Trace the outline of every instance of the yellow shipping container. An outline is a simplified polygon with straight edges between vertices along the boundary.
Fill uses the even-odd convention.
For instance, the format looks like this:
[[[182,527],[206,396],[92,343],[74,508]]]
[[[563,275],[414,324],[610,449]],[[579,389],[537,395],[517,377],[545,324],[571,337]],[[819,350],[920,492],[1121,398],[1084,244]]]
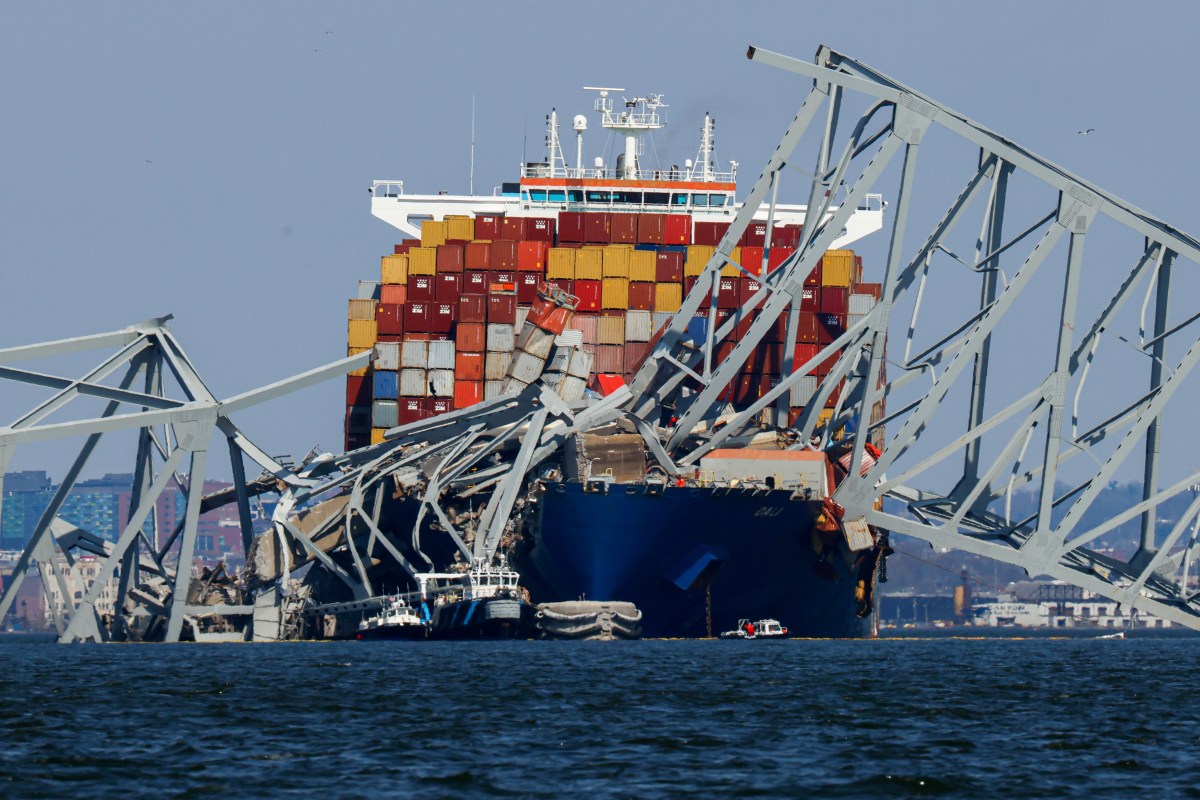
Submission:
[[[446,243],[447,233],[448,224],[444,221],[426,220],[421,223],[421,245],[426,248],[435,247]]]
[[[446,226],[446,239],[470,241],[474,238],[474,218],[463,216],[448,216],[445,218]]]
[[[373,347],[377,339],[377,329],[375,319],[369,320],[350,320],[348,324],[348,345],[352,348],[368,349]]]
[[[423,246],[409,249],[408,275],[436,275],[436,248]]]
[[[625,316],[602,316],[597,319],[597,340],[598,344],[621,345],[625,344]]]
[[[604,276],[603,265],[604,247],[585,247],[577,250],[575,258],[575,279],[601,280]]]
[[[379,444],[385,440],[384,435],[388,429],[386,428],[372,428],[370,441],[372,445]]]
[[[721,271],[721,277],[744,277],[744,273],[736,267],[731,264],[726,262]],[[730,259],[737,264],[741,264],[741,247],[735,247],[730,255]],[[750,272],[755,272],[755,269],[751,269]]]
[[[654,282],[656,278],[657,252],[651,251],[643,251],[635,250],[630,255],[629,276],[632,281]]]
[[[549,251],[546,275],[548,279],[571,280],[576,277],[576,250],[571,248],[551,248]]]
[[[629,282],[627,278],[607,277],[603,279],[602,294],[602,308],[607,309],[627,310],[629,306]]]
[[[375,301],[371,299],[349,299],[348,320],[375,320]]]
[[[350,356],[356,355],[360,353],[369,351],[373,349],[372,347],[352,347],[347,348],[347,355]],[[365,366],[361,368],[352,370],[346,373],[351,376],[363,377],[367,375],[369,367]]]
[[[409,257],[406,253],[397,255],[386,255],[382,257],[381,272],[381,283],[391,285],[403,285],[407,283]]]
[[[604,247],[603,256],[603,278],[629,278],[631,249],[614,245]]]
[[[824,254],[822,262],[822,285],[826,286],[847,288],[851,286],[855,265],[855,253],[851,250],[829,250]]]
[[[682,285],[673,283],[660,283],[655,285],[655,298],[654,311],[659,312],[677,312],[682,305]]]
[[[695,277],[702,274],[706,265],[712,257],[715,251],[715,247],[708,245],[688,245],[685,261],[684,275],[688,277]]]
[[[818,426],[824,426],[829,424],[833,417],[834,409],[827,409],[820,410],[818,418]],[[842,440],[843,436],[843,430],[839,429],[832,437],[833,440],[838,441]]]

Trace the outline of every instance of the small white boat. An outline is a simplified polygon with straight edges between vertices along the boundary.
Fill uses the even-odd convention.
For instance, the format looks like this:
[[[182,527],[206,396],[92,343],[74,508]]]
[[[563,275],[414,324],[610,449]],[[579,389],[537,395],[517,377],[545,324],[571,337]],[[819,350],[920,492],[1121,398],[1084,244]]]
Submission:
[[[788,629],[777,620],[769,618],[753,621],[746,619],[739,620],[738,627],[734,630],[721,633],[719,638],[728,639],[770,639],[787,638],[789,634]]]
[[[426,639],[427,625],[418,612],[401,597],[392,596],[385,599],[384,604],[376,614],[366,618],[359,625],[357,635],[358,640],[381,639]]]

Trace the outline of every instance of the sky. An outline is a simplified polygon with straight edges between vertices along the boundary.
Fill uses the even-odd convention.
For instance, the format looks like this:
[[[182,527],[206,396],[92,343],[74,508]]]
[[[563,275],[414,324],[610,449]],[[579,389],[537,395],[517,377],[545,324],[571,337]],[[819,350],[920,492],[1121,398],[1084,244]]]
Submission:
[[[346,305],[359,279],[372,279],[399,233],[370,215],[368,188],[372,179],[402,179],[413,193],[467,191],[472,97],[476,116],[475,181],[478,192],[515,178],[519,162],[541,157],[544,115],[554,106],[563,118],[592,111],[585,84],[663,93],[671,126],[660,144],[672,163],[694,156],[702,114],[715,116],[718,161],[739,160],[746,191],[808,89],[808,82],[746,60],[748,44],[807,59],[824,43],[907,83],[1187,231],[1200,232],[1200,169],[1194,148],[1197,5],[1189,3],[1023,2],[985,4],[953,2],[821,4],[795,2],[454,3],[6,3],[0,13],[0,106],[4,111],[0,177],[1,348],[119,328],[171,312],[173,329],[216,396],[229,396],[344,356]],[[340,450],[344,384],[337,379],[236,419],[268,452],[302,454],[312,446]],[[63,448],[20,448],[13,468],[64,472]],[[129,470],[130,454],[99,453],[87,474]],[[585,158],[590,161],[604,143],[594,118]],[[17,396],[0,396],[4,422],[19,414]]]

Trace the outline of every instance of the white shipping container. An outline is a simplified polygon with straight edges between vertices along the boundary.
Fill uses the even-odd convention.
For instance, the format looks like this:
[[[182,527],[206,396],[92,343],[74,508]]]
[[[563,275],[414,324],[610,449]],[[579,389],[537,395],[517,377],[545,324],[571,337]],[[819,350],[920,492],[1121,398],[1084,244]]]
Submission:
[[[557,372],[544,372],[541,376],[541,381],[550,388],[557,389],[564,377],[564,373],[555,371]]]
[[[431,369],[428,373],[428,381],[432,397],[453,397],[454,393],[454,383],[455,379],[453,369]]]
[[[586,386],[586,380],[568,375],[563,378],[562,382],[558,385],[557,390],[558,395],[565,401],[570,402],[577,402],[582,400]]]
[[[519,350],[513,356],[508,375],[527,385],[536,380],[544,370],[545,361],[534,354]]]
[[[453,370],[455,366],[455,341],[434,341],[429,343],[429,359],[428,368],[432,370]]]
[[[530,310],[530,306],[517,306],[515,321],[515,330],[521,330],[526,323]]]
[[[393,428],[398,426],[398,403],[394,400],[375,400],[372,405],[372,427],[381,428]]]
[[[429,343],[425,341],[406,341],[401,344],[400,366],[404,368],[412,368],[425,369],[428,365],[428,347]]]
[[[511,396],[516,395],[523,391],[529,385],[513,377],[508,377],[504,382],[501,391],[501,396]]]
[[[860,314],[850,313],[847,318],[847,328],[851,327],[857,324],[862,321],[866,314]]]
[[[530,354],[544,361],[549,355],[554,343],[554,334],[527,323],[522,329],[516,341],[517,350]]]
[[[790,405],[793,407],[803,407],[809,404],[817,390],[819,380],[817,376],[809,375],[805,375],[798,379],[790,388]]]
[[[514,325],[500,323],[490,323],[487,327],[487,351],[501,353],[510,353],[514,349],[515,341]]]
[[[671,312],[653,312],[653,329],[656,334],[667,326],[675,314]]]
[[[512,357],[512,352],[488,352],[485,357],[485,381],[501,381],[508,375]]]
[[[399,394],[403,397],[425,397],[428,393],[427,373],[424,369],[405,368],[400,370],[399,387]]]
[[[379,301],[380,297],[380,291],[381,283],[377,281],[365,281],[359,280],[357,296],[359,299]]]
[[[865,314],[875,305],[876,301],[872,295],[866,294],[851,294],[849,298],[849,306],[848,310],[850,314]]]
[[[380,370],[397,371],[400,366],[400,344],[395,342],[386,342],[384,343],[376,343],[374,351],[375,355],[373,363],[375,369]]]
[[[575,350],[572,354],[566,371],[568,375],[586,380],[590,375],[594,359],[594,354],[581,350]]]
[[[484,400],[490,400],[502,396],[502,392],[504,380],[489,380],[484,382]]]
[[[559,336],[555,337],[554,343],[559,346],[578,346],[583,344],[583,331],[576,329],[565,329]]]
[[[631,310],[626,313],[625,326],[625,340],[632,342],[647,342],[652,338],[653,332],[652,328],[653,324],[652,311]]]
[[[565,346],[557,346],[552,353],[551,357],[547,360],[547,370],[557,372],[566,372],[569,364],[573,348]]]

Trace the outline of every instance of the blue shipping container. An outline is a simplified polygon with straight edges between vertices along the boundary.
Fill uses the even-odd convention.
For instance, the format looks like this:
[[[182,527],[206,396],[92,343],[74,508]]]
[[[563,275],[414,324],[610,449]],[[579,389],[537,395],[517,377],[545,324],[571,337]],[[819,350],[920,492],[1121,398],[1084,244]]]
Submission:
[[[398,390],[398,374],[394,371],[376,370],[373,375],[373,399],[396,399],[399,397]]]

